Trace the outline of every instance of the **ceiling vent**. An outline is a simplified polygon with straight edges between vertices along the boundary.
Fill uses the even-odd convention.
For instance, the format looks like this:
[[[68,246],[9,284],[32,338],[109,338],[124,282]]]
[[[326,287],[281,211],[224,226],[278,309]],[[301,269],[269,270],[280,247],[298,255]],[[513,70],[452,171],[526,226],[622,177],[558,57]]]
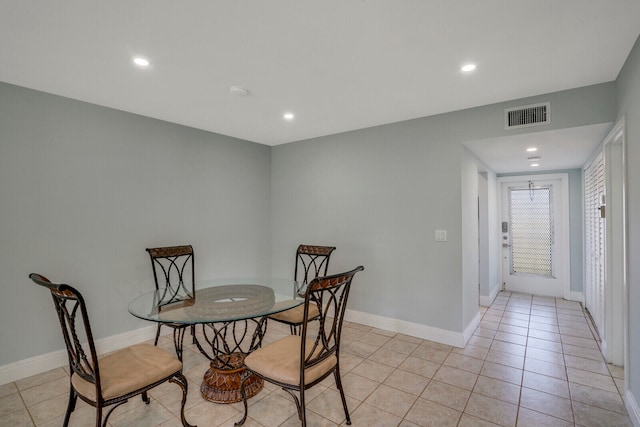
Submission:
[[[546,125],[550,123],[550,102],[505,109],[505,129],[513,129],[533,126]]]

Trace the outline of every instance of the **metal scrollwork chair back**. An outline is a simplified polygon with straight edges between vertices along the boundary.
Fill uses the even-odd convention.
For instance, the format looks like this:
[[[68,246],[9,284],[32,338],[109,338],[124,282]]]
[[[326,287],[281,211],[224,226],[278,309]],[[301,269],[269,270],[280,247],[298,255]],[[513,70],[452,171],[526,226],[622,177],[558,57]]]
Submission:
[[[156,290],[160,291],[159,299],[164,305],[181,300],[195,297],[195,286],[194,251],[191,245],[150,248],[146,249],[150,256]],[[188,325],[182,324],[158,323],[154,344],[157,345],[162,325],[173,328],[174,336],[178,358],[182,361],[182,343],[185,330]],[[195,327],[191,325],[191,333],[195,340],[194,331]]]
[[[317,278],[310,282],[305,293],[305,302],[303,306],[303,321],[300,335],[289,335],[249,354],[245,359],[247,372],[241,388],[244,405],[244,417],[234,425],[241,426],[246,421],[248,408],[244,385],[252,373],[265,380],[279,386],[293,397],[297,407],[298,415],[303,427],[306,426],[305,391],[324,380],[330,374],[334,375],[335,382],[340,394],[347,424],[351,424],[349,413],[341,381],[340,370],[340,346],[342,327],[352,280],[356,273],[365,269],[360,266],[348,272]],[[309,328],[311,306],[321,311],[318,322],[312,322],[313,329]]]
[[[296,252],[296,259],[294,271],[294,280],[298,281],[301,285],[305,285],[317,277],[322,276],[326,276],[331,254],[337,248],[329,246],[305,245],[299,245]],[[292,334],[299,334],[303,319],[303,306],[299,306],[292,309],[269,316],[270,319],[289,325]],[[313,305],[310,315],[310,320],[316,320],[319,316],[320,312]]]
[[[33,273],[28,276],[33,282],[48,289],[51,293],[61,327],[67,351],[70,371],[70,388],[69,399],[63,425],[68,426],[71,414],[75,408],[78,396],[96,409],[96,427],[106,426],[109,416],[119,406],[127,402],[129,398],[140,395],[145,403],[149,404],[150,400],[147,391],[167,381],[178,384],[182,390],[181,415],[182,426],[194,427],[187,423],[184,412],[188,388],[187,381],[182,372],[182,363],[174,356],[165,350],[148,344],[138,344],[115,351],[99,358],[96,351],[85,302],[79,291],[66,284],[54,284],[42,275]],[[108,406],[112,407],[102,421],[103,409]]]

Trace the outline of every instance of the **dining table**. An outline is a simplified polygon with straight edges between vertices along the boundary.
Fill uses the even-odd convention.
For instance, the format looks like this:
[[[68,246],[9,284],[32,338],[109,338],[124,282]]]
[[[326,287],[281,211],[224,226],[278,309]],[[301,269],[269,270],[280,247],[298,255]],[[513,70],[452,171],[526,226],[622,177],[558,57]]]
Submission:
[[[194,295],[182,289],[162,288],[144,293],[131,301],[129,305],[129,312],[134,316],[145,320],[182,326],[174,329],[173,339],[177,355],[182,358],[184,333],[191,325],[196,328],[193,339],[198,350],[210,361],[209,368],[205,373],[200,388],[203,398],[216,403],[234,403],[242,400],[241,385],[244,380],[247,399],[255,395],[263,388],[263,380],[253,374],[245,379],[244,358],[262,345],[262,341],[266,333],[268,316],[304,304],[304,287],[294,280],[275,278],[230,278],[196,282]]]

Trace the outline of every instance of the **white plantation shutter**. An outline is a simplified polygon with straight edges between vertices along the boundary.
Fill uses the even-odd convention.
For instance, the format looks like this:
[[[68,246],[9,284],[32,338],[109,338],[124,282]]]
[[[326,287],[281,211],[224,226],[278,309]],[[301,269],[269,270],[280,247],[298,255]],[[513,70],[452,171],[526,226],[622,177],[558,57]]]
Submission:
[[[604,324],[604,290],[605,268],[605,219],[601,217],[601,207],[603,203],[605,192],[605,172],[603,156],[601,152],[584,171],[584,182],[585,246],[585,297],[586,307],[591,315],[598,331],[602,332]]]

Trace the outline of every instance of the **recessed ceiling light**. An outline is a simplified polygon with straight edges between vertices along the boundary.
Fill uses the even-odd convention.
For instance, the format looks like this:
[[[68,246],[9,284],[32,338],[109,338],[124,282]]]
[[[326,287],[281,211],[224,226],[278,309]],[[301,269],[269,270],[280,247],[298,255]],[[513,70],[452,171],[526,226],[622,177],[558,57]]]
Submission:
[[[133,60],[133,62],[137,65],[141,67],[146,67],[150,65],[150,64],[149,60],[143,57],[135,57]]]
[[[536,152],[538,149],[535,147],[530,147],[525,150],[528,152]]]
[[[283,119],[289,120],[293,120],[295,116],[294,115],[293,113],[287,112],[288,113],[284,113],[283,117],[285,118]]]
[[[537,167],[540,165],[537,163],[533,163],[529,166],[533,167]]]
[[[476,64],[470,63],[469,63],[462,66],[461,69],[462,72],[470,72],[475,70],[476,68]]]

